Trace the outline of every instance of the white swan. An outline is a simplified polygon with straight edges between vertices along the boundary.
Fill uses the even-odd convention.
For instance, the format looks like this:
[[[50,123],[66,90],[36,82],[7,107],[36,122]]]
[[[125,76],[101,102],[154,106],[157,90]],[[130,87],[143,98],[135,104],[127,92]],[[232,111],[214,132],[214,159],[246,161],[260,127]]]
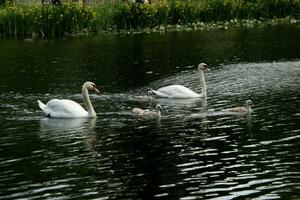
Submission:
[[[210,71],[210,70],[205,63],[200,63],[198,66],[199,76],[202,90],[201,94],[198,94],[194,92],[188,88],[184,86],[180,85],[172,85],[160,88],[157,90],[151,90],[155,96],[156,95],[157,97],[166,98],[190,98],[205,97],[207,96],[205,79],[204,74],[205,71]]]
[[[237,107],[225,109],[225,111],[237,113],[244,113],[242,114],[248,113],[252,111],[251,106],[253,106],[254,105],[251,100],[247,100],[246,102],[246,106],[244,107]]]
[[[156,107],[156,111],[151,111],[148,109],[144,110],[139,108],[133,108],[132,112],[139,115],[140,116],[147,119],[151,119],[160,118],[161,116],[161,109],[162,109],[160,104],[157,104]]]
[[[46,115],[46,116],[56,118],[95,118],[96,114],[91,103],[88,93],[88,90],[93,91],[100,93],[97,87],[94,83],[90,82],[85,82],[82,87],[82,92],[85,104],[87,108],[87,111],[80,105],[72,100],[64,99],[61,100],[57,99],[50,100],[47,104],[47,105],[43,104],[42,102],[38,100],[39,107],[43,110]]]

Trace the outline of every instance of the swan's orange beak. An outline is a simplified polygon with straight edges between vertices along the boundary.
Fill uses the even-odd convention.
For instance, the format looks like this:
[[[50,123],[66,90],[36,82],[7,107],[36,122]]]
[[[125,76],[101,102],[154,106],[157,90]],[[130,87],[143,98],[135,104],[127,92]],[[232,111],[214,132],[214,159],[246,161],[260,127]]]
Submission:
[[[205,65],[204,68],[205,73],[206,72],[210,72],[211,71],[208,67],[208,65]]]
[[[93,88],[95,92],[100,93],[100,91],[98,90],[100,90],[98,86],[94,85]]]

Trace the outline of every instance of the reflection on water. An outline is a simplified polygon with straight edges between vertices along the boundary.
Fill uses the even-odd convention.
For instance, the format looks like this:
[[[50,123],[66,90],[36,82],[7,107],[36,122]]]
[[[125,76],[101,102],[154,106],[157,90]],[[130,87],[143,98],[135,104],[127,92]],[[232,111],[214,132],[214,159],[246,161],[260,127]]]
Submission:
[[[197,99],[157,99],[147,100],[136,98],[132,93],[143,94],[147,87],[121,94],[92,95],[92,100],[98,115],[97,119],[59,119],[45,118],[34,103],[35,96],[21,96],[14,102],[3,104],[2,117],[7,123],[1,125],[3,132],[0,140],[1,154],[1,195],[5,198],[15,198],[40,197],[47,194],[52,198],[58,197],[115,198],[140,198],[144,197],[169,198],[209,198],[216,199],[249,198],[260,199],[288,197],[292,199],[296,197],[299,176],[298,169],[299,164],[297,148],[300,130],[297,124],[299,117],[299,110],[295,109],[299,104],[299,86],[300,62],[281,62],[277,63],[257,63],[226,65],[207,74],[208,97]],[[161,121],[141,119],[131,113],[132,107],[153,108],[159,102],[163,107]],[[225,108],[239,106],[250,97],[256,103],[253,112],[243,115],[224,112]],[[182,75],[175,75],[193,89],[198,87],[197,76],[192,69]],[[154,87],[173,82],[173,77],[152,82]],[[70,95],[72,99],[80,99],[80,95]],[[3,96],[1,101],[7,101],[12,96],[8,95],[7,99]],[[26,115],[21,107],[29,109]],[[240,72],[244,75],[236,79]],[[284,76],[285,81],[281,81]]]
[[[67,76],[64,82],[50,83],[46,93],[44,82],[39,87],[33,78],[28,85],[35,85],[30,88],[25,88],[26,92],[20,92],[20,86],[10,85],[12,92],[7,92],[7,86],[1,86],[0,101],[0,198],[9,199],[59,198],[64,199],[74,198],[83,199],[151,199],[155,198],[182,199],[299,199],[299,135],[300,97],[299,93],[300,79],[300,61],[279,61],[277,62],[252,62],[217,65],[206,75],[208,98],[183,100],[159,99],[142,99],[137,96],[146,95],[149,88],[157,88],[171,84],[181,84],[195,91],[201,91],[196,68],[182,66],[182,71],[156,77],[148,84],[125,91],[121,89],[117,92],[107,91],[99,95],[91,95],[91,100],[97,113],[97,119],[59,119],[45,118],[39,109],[36,100],[40,99],[45,102],[53,98],[68,98],[82,103],[80,88],[83,81],[78,75],[74,84]],[[154,109],[157,102],[163,106],[161,121],[152,120],[142,120],[132,113],[132,108]],[[243,115],[234,115],[224,112],[224,109],[243,105],[248,98],[254,102],[253,112]],[[83,66],[78,67],[73,69],[90,71]],[[116,77],[108,77],[107,81],[113,82]],[[2,79],[7,75],[0,74]],[[104,56],[103,60],[109,59]]]
[[[40,121],[40,127],[41,127],[40,131],[55,131],[53,132],[60,131],[72,131],[76,132],[81,129],[93,129],[96,125],[96,119],[92,118],[88,118],[68,119],[64,119],[46,118],[42,118]]]

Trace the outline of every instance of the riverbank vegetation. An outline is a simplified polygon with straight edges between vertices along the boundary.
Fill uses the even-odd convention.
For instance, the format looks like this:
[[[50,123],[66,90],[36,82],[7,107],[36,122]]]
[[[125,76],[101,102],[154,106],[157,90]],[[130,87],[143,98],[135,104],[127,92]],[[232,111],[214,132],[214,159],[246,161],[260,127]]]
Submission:
[[[65,1],[59,5],[42,5],[40,1],[26,5],[14,3],[13,1],[0,6],[0,33],[2,37],[61,37],[67,35],[100,34],[110,32],[127,32],[159,30],[187,28],[199,29],[207,27],[222,27],[226,29],[230,24],[242,24],[251,26],[258,24],[262,21],[267,21],[267,23],[280,23],[293,22],[300,17],[300,0],[193,0],[152,0],[151,3],[134,3],[127,1],[122,1],[106,3],[104,0],[101,4],[93,5],[86,4],[81,1],[76,2],[70,1]]]

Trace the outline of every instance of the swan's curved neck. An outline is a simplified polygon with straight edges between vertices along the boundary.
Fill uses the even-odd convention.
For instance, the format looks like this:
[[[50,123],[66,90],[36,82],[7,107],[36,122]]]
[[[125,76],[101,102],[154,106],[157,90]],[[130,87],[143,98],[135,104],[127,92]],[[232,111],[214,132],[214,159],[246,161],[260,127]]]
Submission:
[[[82,92],[85,104],[87,108],[87,110],[89,117],[96,117],[96,114],[94,110],[89,97],[88,90],[84,85],[82,88]]]
[[[204,74],[204,71],[203,70],[199,70],[199,75],[200,81],[202,92],[201,91],[201,96],[206,97],[207,96],[206,85]]]

